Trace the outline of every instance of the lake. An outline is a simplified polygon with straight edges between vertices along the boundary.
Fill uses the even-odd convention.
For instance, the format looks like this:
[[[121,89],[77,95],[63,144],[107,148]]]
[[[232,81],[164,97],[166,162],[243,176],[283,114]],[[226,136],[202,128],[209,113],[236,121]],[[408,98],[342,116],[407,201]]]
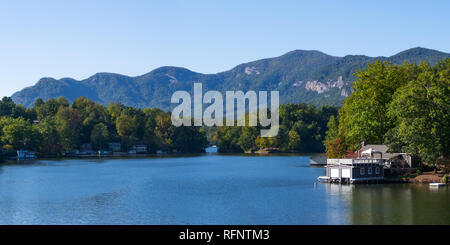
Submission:
[[[450,190],[446,187],[434,190],[425,185],[408,184],[344,185],[317,183],[316,178],[325,174],[325,168],[309,167],[309,157],[300,155],[275,155],[265,156],[223,155],[215,153],[172,157],[81,159],[55,160],[40,160],[19,163],[15,161],[0,166],[0,224],[264,224],[268,225],[287,224],[450,224]]]

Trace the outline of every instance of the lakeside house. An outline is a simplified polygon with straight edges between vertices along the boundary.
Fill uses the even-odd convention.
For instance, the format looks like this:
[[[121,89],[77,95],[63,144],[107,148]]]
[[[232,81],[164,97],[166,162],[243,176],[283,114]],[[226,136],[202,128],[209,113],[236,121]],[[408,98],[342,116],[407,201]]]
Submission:
[[[17,153],[17,158],[20,159],[32,159],[36,158],[35,153],[30,151],[24,150],[18,150]]]
[[[94,150],[91,143],[85,143],[80,146],[79,150],[75,149],[70,151],[65,151],[64,157],[87,157],[108,156],[124,156],[148,153],[148,145],[134,145],[130,147],[128,151],[122,152],[122,147],[120,142],[108,142],[108,150]],[[17,158],[20,159],[36,158],[34,152],[23,150],[19,150],[21,151],[17,151]]]
[[[382,160],[383,158],[386,168],[394,168],[401,169],[416,168],[416,162],[414,162],[410,154],[404,153],[388,153],[389,148],[385,145],[370,145],[372,144],[365,145],[363,142],[361,149],[358,151],[359,157],[369,157],[375,153],[379,153]]]
[[[389,148],[384,145],[367,145],[363,142],[359,151],[346,153],[344,158],[338,159],[327,159],[326,170],[326,176],[321,176],[317,179],[322,182],[341,183],[351,183],[374,182],[378,182],[383,180],[385,170],[410,171],[416,167],[410,155],[406,153],[388,153]]]
[[[120,142],[108,142],[108,151],[104,150],[94,151],[92,147],[92,144],[88,143],[83,144],[80,146],[80,150],[70,151],[71,152],[66,152],[66,156],[71,157],[80,157],[103,156],[125,156],[130,155],[143,154],[148,153],[148,145],[134,145],[130,147],[128,151],[122,153],[122,146]]]
[[[148,148],[147,145],[133,145],[130,149],[130,151],[134,151],[136,153],[146,153],[148,152]]]

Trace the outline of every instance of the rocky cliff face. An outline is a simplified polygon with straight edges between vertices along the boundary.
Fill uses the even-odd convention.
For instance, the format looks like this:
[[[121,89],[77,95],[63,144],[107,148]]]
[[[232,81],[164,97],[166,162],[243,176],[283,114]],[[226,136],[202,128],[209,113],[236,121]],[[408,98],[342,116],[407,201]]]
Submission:
[[[341,90],[341,91],[345,91],[345,89],[343,89],[344,85],[344,81],[342,77],[343,76],[339,76],[337,80],[333,81],[334,80],[329,80],[325,82],[321,82],[316,80],[312,81],[306,81],[305,85],[305,89],[308,91],[314,91],[318,93],[319,94],[326,92],[330,90],[330,88],[337,88]],[[294,83],[293,86],[297,86],[301,85],[301,83]],[[350,83],[349,81],[346,83]]]

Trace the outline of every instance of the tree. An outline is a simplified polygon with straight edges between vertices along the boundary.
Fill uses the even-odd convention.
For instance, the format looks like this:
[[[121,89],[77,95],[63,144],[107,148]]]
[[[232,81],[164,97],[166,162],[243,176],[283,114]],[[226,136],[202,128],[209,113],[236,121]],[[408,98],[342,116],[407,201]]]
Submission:
[[[283,151],[316,152],[323,152],[324,148],[323,143],[327,128],[327,122],[331,116],[336,116],[337,112],[337,108],[328,106],[316,108],[314,105],[298,104],[286,104],[280,106],[280,122],[278,135],[270,139],[258,138],[260,133],[261,127],[228,127],[224,126],[216,128],[216,132],[213,139],[217,143],[220,152],[237,152],[248,151],[259,148],[275,147]]]
[[[347,147],[343,141],[339,138],[335,138],[337,139],[333,139],[326,142],[327,144],[326,149],[327,147],[327,151],[326,153],[328,158],[343,158],[346,152]]]
[[[65,120],[57,120],[56,123],[56,128],[60,137],[60,141],[61,147],[63,151],[70,151],[75,149],[78,145],[77,143],[75,131],[70,127],[69,123]]]
[[[53,121],[51,120],[43,120],[38,124],[32,126],[34,131],[38,137],[38,141],[37,150],[42,153],[51,154],[61,154],[60,136]]]
[[[12,116],[13,112],[14,109],[16,105],[15,104],[11,98],[4,96],[0,102],[0,117],[5,116]]]
[[[263,149],[268,148],[277,147],[277,138],[275,137],[262,137],[258,136],[255,140],[255,143],[258,148],[259,149]]]
[[[241,152],[243,151],[239,144],[240,133],[241,133],[240,127],[220,126],[222,127],[217,127],[216,133],[213,140],[217,142],[218,150],[220,152]]]
[[[120,102],[116,104],[112,102],[108,105],[107,111],[110,116],[112,121],[115,121],[117,118],[122,112],[125,108],[125,106],[121,103]]]
[[[90,100],[85,97],[79,97],[73,102],[72,107],[76,110],[78,115],[81,120],[82,129],[80,133],[79,132],[79,137],[81,142],[89,142],[90,138],[91,132],[94,126],[99,123],[106,123],[108,120],[108,114],[107,110],[104,106]]]
[[[108,129],[103,123],[99,123],[93,127],[91,134],[91,142],[95,150],[102,150],[103,148],[107,143],[109,138],[109,134]]]
[[[156,152],[156,150],[161,148],[162,144],[162,140],[156,133],[156,122],[155,118],[153,114],[147,114],[146,112],[146,121],[145,126],[144,135],[142,139],[143,143],[147,145],[150,152]]]
[[[163,148],[167,150],[176,150],[182,152],[199,152],[203,151],[207,143],[205,130],[195,127],[183,127],[177,128],[172,125],[170,114],[155,108],[142,109],[111,103],[107,109],[102,105],[89,100],[85,97],[81,97],[75,100],[71,107],[66,98],[62,97],[45,101],[41,99],[37,99],[33,108],[27,109],[20,105],[15,105],[11,98],[5,97],[0,102],[0,113],[4,117],[0,117],[0,147],[10,150],[26,148],[46,154],[58,154],[78,148],[81,144],[90,142],[97,149],[102,149],[108,140],[120,140],[125,148],[137,142],[147,144],[152,152]],[[33,122],[37,118],[41,122]]]
[[[417,75],[416,66],[406,63],[402,66],[394,66],[387,62],[377,62],[370,64],[365,71],[359,71],[356,73],[357,79],[353,85],[354,92],[345,100],[343,105],[339,112],[339,138],[345,141],[345,144],[352,150],[358,149],[361,141],[371,142],[373,144],[382,144],[385,133],[393,126],[393,122],[386,115],[388,105],[392,99],[392,97],[396,90],[406,84],[408,81],[416,79]]]
[[[155,119],[156,124],[155,127],[155,134],[161,141],[162,148],[166,148],[166,149],[170,148],[173,142],[171,137],[169,136],[172,135],[175,128],[172,124],[171,121],[170,113],[165,113],[161,112],[163,113],[157,113]]]
[[[130,146],[135,143],[137,139],[136,134],[137,128],[137,124],[136,119],[132,117],[123,113],[117,118],[116,123],[116,127],[118,135],[122,138],[122,142],[123,142],[125,146]]]
[[[327,124],[327,125],[328,130],[326,132],[326,136],[324,141],[323,142],[325,146],[326,150],[327,153],[328,151],[329,142],[333,141],[338,137],[339,129],[339,124],[338,119],[334,116],[332,115],[329,120]]]
[[[394,98],[390,104],[388,114],[396,123],[396,127],[392,129],[391,135],[397,137],[402,144],[402,149],[413,154],[418,156],[423,160],[434,165],[440,156],[449,157],[449,145],[450,129],[449,125],[450,117],[450,77],[448,76],[450,68],[450,59],[445,63],[440,63],[437,69],[432,69],[426,61],[419,66],[420,74],[416,80],[412,80],[407,84],[396,91]]]
[[[36,112],[38,121],[39,120],[43,120],[46,118],[54,116],[58,111],[61,107],[68,107],[69,105],[67,100],[63,97],[59,97],[58,99],[54,99],[52,98],[44,102],[42,99],[38,99],[35,104],[34,108]]]
[[[31,149],[33,141],[35,138],[33,134],[32,128],[30,123],[21,117],[20,118],[2,117],[0,121],[0,127],[2,131],[0,139],[6,144],[12,146],[15,150],[24,149]]]
[[[293,150],[299,149],[300,147],[301,139],[299,134],[294,130],[290,130],[288,134],[289,136],[288,145],[288,149]]]
[[[183,153],[198,153],[203,151],[207,144],[206,135],[204,131],[198,130],[198,127],[185,126],[181,126],[175,128],[170,138],[172,143],[170,146],[173,149],[179,151]]]
[[[247,152],[255,149],[256,148],[255,141],[259,133],[259,130],[255,127],[254,127],[245,126],[241,128],[241,131],[240,136],[237,143],[243,151]]]
[[[64,106],[60,106],[55,115],[51,115],[53,116],[46,119],[54,121],[56,129],[60,138],[60,143],[62,151],[70,151],[77,148],[82,142],[88,142],[82,140],[83,132],[83,127],[79,113],[77,110],[70,106],[66,107]]]

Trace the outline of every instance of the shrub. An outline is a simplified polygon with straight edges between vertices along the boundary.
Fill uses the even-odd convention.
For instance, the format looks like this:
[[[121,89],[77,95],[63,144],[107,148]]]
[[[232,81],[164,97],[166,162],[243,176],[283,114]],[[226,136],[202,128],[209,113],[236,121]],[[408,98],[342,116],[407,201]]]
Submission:
[[[448,181],[448,176],[446,173],[442,178],[442,182],[445,183],[449,182]]]
[[[420,168],[417,168],[416,173],[418,175],[420,175],[422,171],[421,170]]]

